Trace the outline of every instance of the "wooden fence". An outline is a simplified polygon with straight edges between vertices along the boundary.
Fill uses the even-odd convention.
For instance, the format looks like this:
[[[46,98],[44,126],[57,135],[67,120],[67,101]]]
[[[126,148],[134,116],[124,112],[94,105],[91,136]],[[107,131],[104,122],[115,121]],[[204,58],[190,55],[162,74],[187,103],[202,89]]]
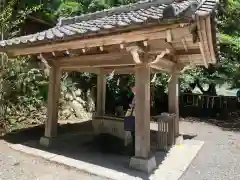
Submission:
[[[152,117],[152,118],[156,123],[157,121],[158,126],[157,137],[157,149],[160,150],[168,150],[168,148],[175,144],[176,132],[176,117],[174,114],[170,114],[162,113],[161,115]]]
[[[198,94],[185,93],[180,95],[180,114],[183,116],[207,117],[215,117],[226,118],[233,112],[240,110],[239,107],[240,103],[238,102],[238,98],[233,96],[213,96]]]

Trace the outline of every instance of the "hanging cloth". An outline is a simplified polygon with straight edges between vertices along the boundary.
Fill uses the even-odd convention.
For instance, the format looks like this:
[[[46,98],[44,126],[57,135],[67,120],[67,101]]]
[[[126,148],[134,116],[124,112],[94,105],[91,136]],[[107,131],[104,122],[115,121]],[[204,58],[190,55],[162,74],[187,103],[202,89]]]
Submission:
[[[131,104],[131,106],[132,104],[131,109],[128,110],[126,114],[126,117],[124,119],[124,130],[127,131],[131,131],[131,132],[135,131],[135,118],[134,114],[135,108],[135,97],[134,97]],[[130,113],[128,116],[129,111]]]

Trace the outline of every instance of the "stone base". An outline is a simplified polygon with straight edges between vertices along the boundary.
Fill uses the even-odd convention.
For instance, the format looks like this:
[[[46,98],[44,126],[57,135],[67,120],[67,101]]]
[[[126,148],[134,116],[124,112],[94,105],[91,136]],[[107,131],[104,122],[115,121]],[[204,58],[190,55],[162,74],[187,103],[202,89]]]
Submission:
[[[150,173],[157,167],[155,156],[153,156],[147,159],[139,157],[132,157],[130,160],[130,165],[129,163],[130,168],[131,168],[145,172],[149,174]]]
[[[40,138],[40,145],[44,146],[45,147],[49,147],[53,145],[54,139],[55,138],[46,137],[44,136]]]

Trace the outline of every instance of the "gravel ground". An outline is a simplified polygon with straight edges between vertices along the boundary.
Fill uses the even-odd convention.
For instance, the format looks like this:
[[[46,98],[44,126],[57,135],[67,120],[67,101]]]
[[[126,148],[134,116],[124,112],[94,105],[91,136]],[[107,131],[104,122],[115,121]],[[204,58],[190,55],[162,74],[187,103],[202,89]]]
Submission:
[[[205,141],[204,145],[188,169],[179,180],[240,180],[240,133],[220,130],[220,128],[203,123],[192,122],[181,122],[181,126],[180,131],[187,134],[197,134],[196,139]],[[64,166],[54,164],[46,161],[40,158],[29,156],[11,149],[4,142],[0,140],[0,180],[53,180],[51,179],[58,180],[104,180],[102,178],[83,173],[73,169],[70,169]]]
[[[209,125],[205,123],[201,123],[193,122],[195,123],[185,122],[181,122],[181,132],[190,133],[194,133],[198,135],[194,139],[202,140],[206,143],[204,145],[188,169],[180,179],[181,180],[240,180],[240,132],[236,132],[224,131],[217,127]]]
[[[51,163],[40,158],[29,156],[19,152],[13,150],[6,145],[4,141],[0,140],[0,180],[103,180],[102,178],[83,173],[73,169],[70,169],[67,167]]]

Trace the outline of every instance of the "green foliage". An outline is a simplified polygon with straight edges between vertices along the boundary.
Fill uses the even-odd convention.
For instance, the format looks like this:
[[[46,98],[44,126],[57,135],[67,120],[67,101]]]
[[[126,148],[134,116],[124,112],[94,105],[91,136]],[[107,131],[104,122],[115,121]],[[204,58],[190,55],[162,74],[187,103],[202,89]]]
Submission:
[[[220,56],[218,60],[218,64],[209,67],[208,69],[200,67],[190,70],[186,71],[182,76],[182,88],[189,88],[189,86],[197,81],[202,85],[205,84],[216,84],[214,85],[228,83],[235,88],[240,88],[239,78],[240,70],[240,31],[240,0],[228,1],[228,6],[219,6],[218,10],[219,14],[218,19],[218,29],[220,33]]]
[[[22,59],[17,59],[5,60],[4,67],[7,67],[2,69],[1,70],[1,77],[4,83],[4,85],[3,85],[6,89],[4,96],[4,99],[8,99],[11,103],[15,103],[16,104],[20,103],[27,104],[25,105],[31,104],[34,106],[38,107],[42,104],[41,99],[42,101],[42,96],[40,90],[39,92],[39,87],[42,86],[44,81],[46,82],[46,78],[44,76],[42,71],[38,69],[32,68],[29,67],[29,63],[28,59],[20,58]]]
[[[39,109],[43,107],[44,103],[44,96],[42,88],[47,82],[43,72],[39,69],[31,68],[30,65],[29,60],[25,58],[9,59],[3,55],[1,59],[0,74],[0,93],[1,99],[0,104],[1,108],[1,120],[5,120],[10,126],[12,123],[16,123],[19,119],[26,117],[26,116],[30,118],[36,119],[38,118],[36,114],[39,114]],[[11,121],[14,119],[14,122]]]
[[[18,35],[20,28],[20,26],[24,21],[27,17],[29,15],[37,11],[41,8],[41,5],[29,6],[27,6],[23,9],[18,9],[18,12],[15,8],[18,2],[17,0],[10,0],[1,10],[0,19],[0,23],[2,38],[9,38]]]
[[[14,123],[23,117],[27,115],[31,118],[37,118],[36,113],[30,113],[33,112],[38,112],[38,108],[41,108],[43,103],[43,97],[40,90],[41,82],[46,82],[46,78],[44,77],[42,72],[38,69],[31,68],[27,58],[23,58],[9,59],[3,53],[0,56],[0,108],[0,123],[3,121],[10,125],[6,127],[11,127],[11,124]],[[22,23],[26,20],[27,16],[40,9],[42,5],[31,6],[16,10],[16,6],[19,2],[16,0],[12,0],[3,6],[5,7],[1,9],[0,19],[1,33],[2,38],[10,38],[15,36],[19,33]]]

